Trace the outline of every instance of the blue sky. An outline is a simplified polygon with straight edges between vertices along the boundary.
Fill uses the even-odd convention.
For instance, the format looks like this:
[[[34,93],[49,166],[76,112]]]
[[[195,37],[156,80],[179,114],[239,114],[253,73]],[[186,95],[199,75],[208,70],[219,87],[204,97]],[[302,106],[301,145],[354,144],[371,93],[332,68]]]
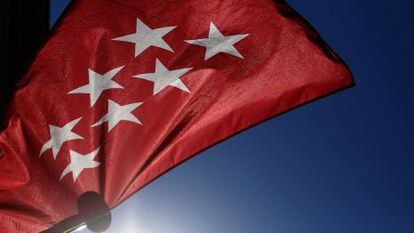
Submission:
[[[238,135],[206,151],[157,180],[113,211],[113,223],[109,232],[130,233],[330,233],[410,233],[414,232],[414,78],[412,73],[414,46],[414,29],[411,16],[414,2],[406,0],[396,0],[392,2],[384,0],[290,0],[289,3],[311,22],[324,38],[341,56],[348,64],[353,72],[357,85],[353,88],[315,102],[285,114]],[[64,0],[51,0],[51,22],[54,22],[68,1]]]

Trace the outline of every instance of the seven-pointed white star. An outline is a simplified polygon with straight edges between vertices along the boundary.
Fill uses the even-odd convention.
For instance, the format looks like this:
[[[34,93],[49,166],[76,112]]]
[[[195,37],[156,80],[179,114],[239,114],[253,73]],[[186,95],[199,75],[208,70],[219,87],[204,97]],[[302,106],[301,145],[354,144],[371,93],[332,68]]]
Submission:
[[[124,89],[121,85],[111,79],[115,78],[113,77],[125,66],[120,66],[109,71],[103,75],[100,74],[90,69],[88,70],[89,76],[89,84],[82,86],[71,91],[67,94],[76,94],[80,93],[85,94],[89,94],[90,96],[90,105],[93,106],[96,102],[102,93],[104,91],[110,89]]]
[[[144,51],[151,46],[158,47],[169,51],[174,52],[172,48],[164,41],[163,37],[175,28],[176,26],[169,27],[165,27],[154,29],[152,29],[145,24],[139,19],[137,19],[136,28],[136,33],[112,39],[113,40],[134,43],[135,45],[135,58]]]
[[[84,139],[83,137],[73,132],[72,131],[72,130],[75,126],[81,119],[82,118],[78,118],[68,123],[64,126],[62,127],[58,127],[53,125],[49,125],[50,136],[50,140],[45,143],[42,147],[39,156],[40,156],[46,151],[52,147],[53,157],[55,160],[63,144],[68,141],[78,139]]]
[[[128,121],[136,123],[142,125],[142,124],[139,119],[131,113],[143,103],[139,102],[126,105],[120,105],[117,103],[109,99],[108,102],[108,111],[106,115],[105,115],[98,121],[94,124],[91,126],[94,127],[100,125],[106,122],[108,122],[108,132],[109,132],[121,121]]]
[[[97,148],[96,150],[88,154],[84,155],[81,154],[75,151],[70,150],[70,163],[64,170],[61,175],[60,180],[69,173],[72,172],[73,178],[73,182],[75,182],[78,177],[83,170],[89,168],[94,168],[100,165],[100,163],[93,160],[99,151],[100,148]]]
[[[243,59],[243,56],[239,52],[233,45],[245,38],[250,34],[241,34],[228,36],[224,36],[211,21],[210,25],[209,38],[198,39],[194,40],[186,40],[186,42],[192,44],[202,46],[206,48],[205,61],[219,53],[226,53]]]
[[[155,73],[151,73],[141,74],[133,76],[133,77],[143,79],[154,82],[154,86],[153,93],[154,95],[158,93],[165,88],[169,86],[173,86],[182,90],[186,92],[190,93],[189,89],[187,87],[182,81],[180,78],[182,76],[191,70],[193,68],[186,68],[175,70],[169,70],[157,59],[156,58]]]

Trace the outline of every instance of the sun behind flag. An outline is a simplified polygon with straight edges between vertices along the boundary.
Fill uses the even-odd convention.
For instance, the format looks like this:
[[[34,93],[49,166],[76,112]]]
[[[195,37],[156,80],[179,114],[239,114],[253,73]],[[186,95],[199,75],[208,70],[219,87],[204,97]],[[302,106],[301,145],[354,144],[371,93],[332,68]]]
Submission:
[[[210,0],[207,5],[195,0],[116,1],[78,0],[72,2],[69,9],[19,85],[8,110],[8,127],[0,135],[0,147],[4,153],[0,161],[0,232],[37,232],[48,229],[56,223],[77,213],[76,203],[79,196],[88,191],[100,192],[109,206],[114,207],[154,179],[203,150],[249,127],[300,105],[353,85],[350,73],[346,66],[307,23],[283,1],[257,0]]]

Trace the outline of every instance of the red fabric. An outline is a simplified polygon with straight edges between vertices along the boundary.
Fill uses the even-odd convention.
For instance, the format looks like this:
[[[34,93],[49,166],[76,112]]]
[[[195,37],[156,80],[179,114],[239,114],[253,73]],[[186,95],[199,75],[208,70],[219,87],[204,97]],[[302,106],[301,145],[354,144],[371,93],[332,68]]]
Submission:
[[[259,122],[320,97],[353,85],[348,69],[312,28],[283,1],[259,0],[210,0],[206,1],[188,0],[139,0],[79,0],[73,2],[48,41],[38,54],[31,67],[18,85],[8,112],[8,127],[0,134],[0,143],[3,153],[0,163],[0,232],[37,232],[47,229],[57,222],[76,213],[76,201],[78,196],[87,191],[102,192],[110,207],[114,207],[154,179],[197,153],[230,136]],[[175,52],[151,46],[138,56],[134,57],[134,44],[111,40],[134,32],[137,18],[153,29],[171,26],[178,26],[163,37]],[[210,21],[225,35],[250,34],[233,46],[243,55],[244,59],[229,54],[221,53],[205,61],[205,48],[190,44],[183,41],[208,37]],[[113,79],[125,88],[105,90],[94,106],[90,106],[88,94],[67,95],[69,91],[88,84],[88,68],[101,74],[119,66],[125,66]],[[153,96],[153,83],[147,80],[132,78],[136,74],[153,73],[157,58],[170,70],[194,67],[181,78],[191,93],[170,86]],[[62,126],[79,117],[83,118],[72,130],[85,139],[65,142],[55,160],[50,149],[39,158],[39,152],[43,144],[50,139],[49,125]],[[144,103],[132,112],[144,125],[124,121],[119,123],[108,133],[108,123],[95,127],[90,127],[107,112],[108,98],[122,105],[138,102]],[[74,183],[71,172],[60,181],[61,173],[70,162],[69,149],[86,155],[100,146],[100,150],[94,161],[100,162],[99,167],[83,170]]]

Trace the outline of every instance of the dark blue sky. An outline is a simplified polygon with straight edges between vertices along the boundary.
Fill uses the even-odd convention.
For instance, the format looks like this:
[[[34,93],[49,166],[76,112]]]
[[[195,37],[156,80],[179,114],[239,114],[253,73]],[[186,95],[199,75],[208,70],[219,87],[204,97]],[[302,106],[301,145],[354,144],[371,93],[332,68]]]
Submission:
[[[290,0],[289,3],[311,22],[324,38],[341,56],[348,64],[353,72],[357,86],[353,88],[315,102],[285,114],[249,130],[210,149],[157,180],[114,210],[114,221],[110,232],[125,233],[351,233],[414,233],[414,76],[412,70],[414,66],[414,29],[412,16],[413,0],[389,0]],[[52,0],[52,23],[68,1]]]

